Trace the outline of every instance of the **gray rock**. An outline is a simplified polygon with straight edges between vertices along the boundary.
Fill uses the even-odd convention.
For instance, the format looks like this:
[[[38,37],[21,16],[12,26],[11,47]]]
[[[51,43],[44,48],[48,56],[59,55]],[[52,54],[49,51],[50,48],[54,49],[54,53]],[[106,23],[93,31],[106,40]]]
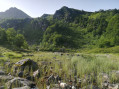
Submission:
[[[110,83],[106,81],[102,83],[101,86],[103,89],[107,89],[109,84]]]
[[[28,86],[23,86],[25,87],[15,88],[12,89],[39,89],[37,87],[33,88],[31,88]]]
[[[2,54],[0,57],[4,57]]]
[[[26,79],[17,77],[11,80],[6,83],[7,89],[15,89],[13,88],[17,89],[26,89],[26,87],[24,86],[30,87],[27,89],[31,88],[35,88],[36,87],[35,83]],[[24,88],[24,87],[25,87],[25,88]]]
[[[23,71],[21,71],[18,73],[18,77],[23,77],[23,73],[24,75]]]
[[[15,89],[32,89],[28,86],[23,86],[25,87],[16,88],[12,88]]]
[[[33,73],[33,77],[35,78],[39,78],[40,76],[40,70],[39,69],[34,72]]]
[[[78,53],[77,56],[80,56]]]
[[[0,75],[5,75],[5,72],[1,70],[0,71]]]
[[[108,89],[119,89],[119,84],[109,84]]]
[[[24,71],[26,67],[27,68],[29,69],[27,69],[29,73],[31,71],[36,71],[38,68],[38,64],[32,60],[30,59],[24,59],[22,60],[21,60],[14,64],[13,69],[13,73],[15,74],[21,71]]]

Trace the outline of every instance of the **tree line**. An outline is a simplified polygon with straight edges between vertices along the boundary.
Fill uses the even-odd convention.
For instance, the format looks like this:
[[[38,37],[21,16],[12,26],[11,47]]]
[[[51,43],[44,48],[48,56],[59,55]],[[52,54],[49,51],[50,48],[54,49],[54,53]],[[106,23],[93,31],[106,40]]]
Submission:
[[[14,29],[15,28],[10,28],[6,29],[6,30],[0,27],[0,45],[9,44],[7,45],[13,46],[19,48],[27,48],[28,46],[27,41],[26,41],[24,36],[22,35],[24,34],[21,34]]]

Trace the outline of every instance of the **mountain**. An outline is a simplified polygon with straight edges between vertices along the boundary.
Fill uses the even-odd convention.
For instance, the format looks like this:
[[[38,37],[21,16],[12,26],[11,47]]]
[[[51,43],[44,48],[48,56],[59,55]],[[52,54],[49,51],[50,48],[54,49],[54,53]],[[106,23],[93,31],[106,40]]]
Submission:
[[[18,32],[24,35],[28,43],[32,45],[35,44],[36,44],[40,45],[40,49],[45,50],[57,50],[61,48],[73,49],[88,48],[100,47],[101,48],[110,47],[119,45],[119,40],[118,42],[119,36],[119,10],[117,9],[101,10],[94,12],[89,12],[66,7],[67,6],[65,6],[60,9],[56,11],[53,15],[47,14],[45,14],[38,18],[34,18],[16,19],[11,19],[0,21],[0,27],[7,29],[8,28],[13,28]]]
[[[62,8],[56,11],[53,17],[55,19],[62,20],[60,19],[65,19],[67,21],[73,21],[76,17],[90,13],[92,12],[87,12],[82,10],[72,9],[74,8],[69,8],[65,6],[62,7]]]
[[[13,7],[9,9],[4,12],[0,12],[0,19],[20,19],[31,18],[31,17],[22,11],[16,8],[17,7]]]

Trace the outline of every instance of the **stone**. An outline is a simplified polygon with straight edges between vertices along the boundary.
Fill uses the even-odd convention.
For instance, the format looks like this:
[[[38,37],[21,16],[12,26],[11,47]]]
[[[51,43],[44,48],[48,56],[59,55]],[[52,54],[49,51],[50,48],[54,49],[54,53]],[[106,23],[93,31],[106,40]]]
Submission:
[[[102,83],[101,86],[102,88],[107,89],[109,84],[110,83],[106,81]]]
[[[34,72],[33,73],[33,77],[35,78],[39,78],[40,76],[40,70],[39,69]]]
[[[25,87],[15,88],[12,89],[39,89],[37,87],[33,88],[31,88],[28,86],[23,86]]]
[[[34,77],[33,77],[29,75],[26,77],[27,80],[34,81]]]
[[[0,75],[5,75],[5,72],[1,70],[0,71]]]
[[[78,53],[77,56],[80,56]]]
[[[21,71],[18,73],[18,77],[23,77],[23,73],[24,75],[23,71]]]
[[[119,85],[117,84],[109,84],[108,89],[119,89]]]
[[[22,88],[26,86],[27,86],[31,88],[35,88],[36,87],[35,83],[26,79],[17,77],[11,80],[6,83],[7,89],[12,89],[16,88],[17,89],[23,89],[21,88],[25,89],[27,88]]]
[[[14,89],[32,89],[28,86],[22,86],[24,87],[16,88],[11,88]]]
[[[22,60],[21,60],[14,64],[13,69],[13,73],[15,74],[21,71],[24,71],[25,69],[25,68],[29,68],[27,69],[26,69],[29,73],[31,71],[36,71],[38,68],[38,64],[32,60],[30,59],[24,59]]]

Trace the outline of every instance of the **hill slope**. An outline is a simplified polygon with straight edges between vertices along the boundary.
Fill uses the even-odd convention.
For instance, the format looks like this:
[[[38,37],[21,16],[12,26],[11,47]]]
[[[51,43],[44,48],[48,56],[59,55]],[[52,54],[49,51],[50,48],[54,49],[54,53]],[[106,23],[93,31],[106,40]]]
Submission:
[[[14,19],[6,20],[0,23],[0,25],[1,27],[6,29],[9,28],[13,28],[23,34],[24,34],[25,37],[30,44],[40,44],[41,49],[48,50],[54,50],[58,48],[73,48],[77,49],[82,48],[90,48],[99,47],[101,48],[106,47],[110,47],[119,45],[119,40],[118,42],[119,36],[119,11],[118,9],[114,9],[106,10],[107,11],[102,10],[94,12],[89,12],[66,7],[62,7],[62,8],[56,11],[54,15],[45,14],[39,18],[18,19]]]
[[[27,14],[20,10],[14,7],[15,8],[11,8],[7,10],[4,12],[0,12],[0,19],[20,19],[31,18],[31,17],[27,15]]]

